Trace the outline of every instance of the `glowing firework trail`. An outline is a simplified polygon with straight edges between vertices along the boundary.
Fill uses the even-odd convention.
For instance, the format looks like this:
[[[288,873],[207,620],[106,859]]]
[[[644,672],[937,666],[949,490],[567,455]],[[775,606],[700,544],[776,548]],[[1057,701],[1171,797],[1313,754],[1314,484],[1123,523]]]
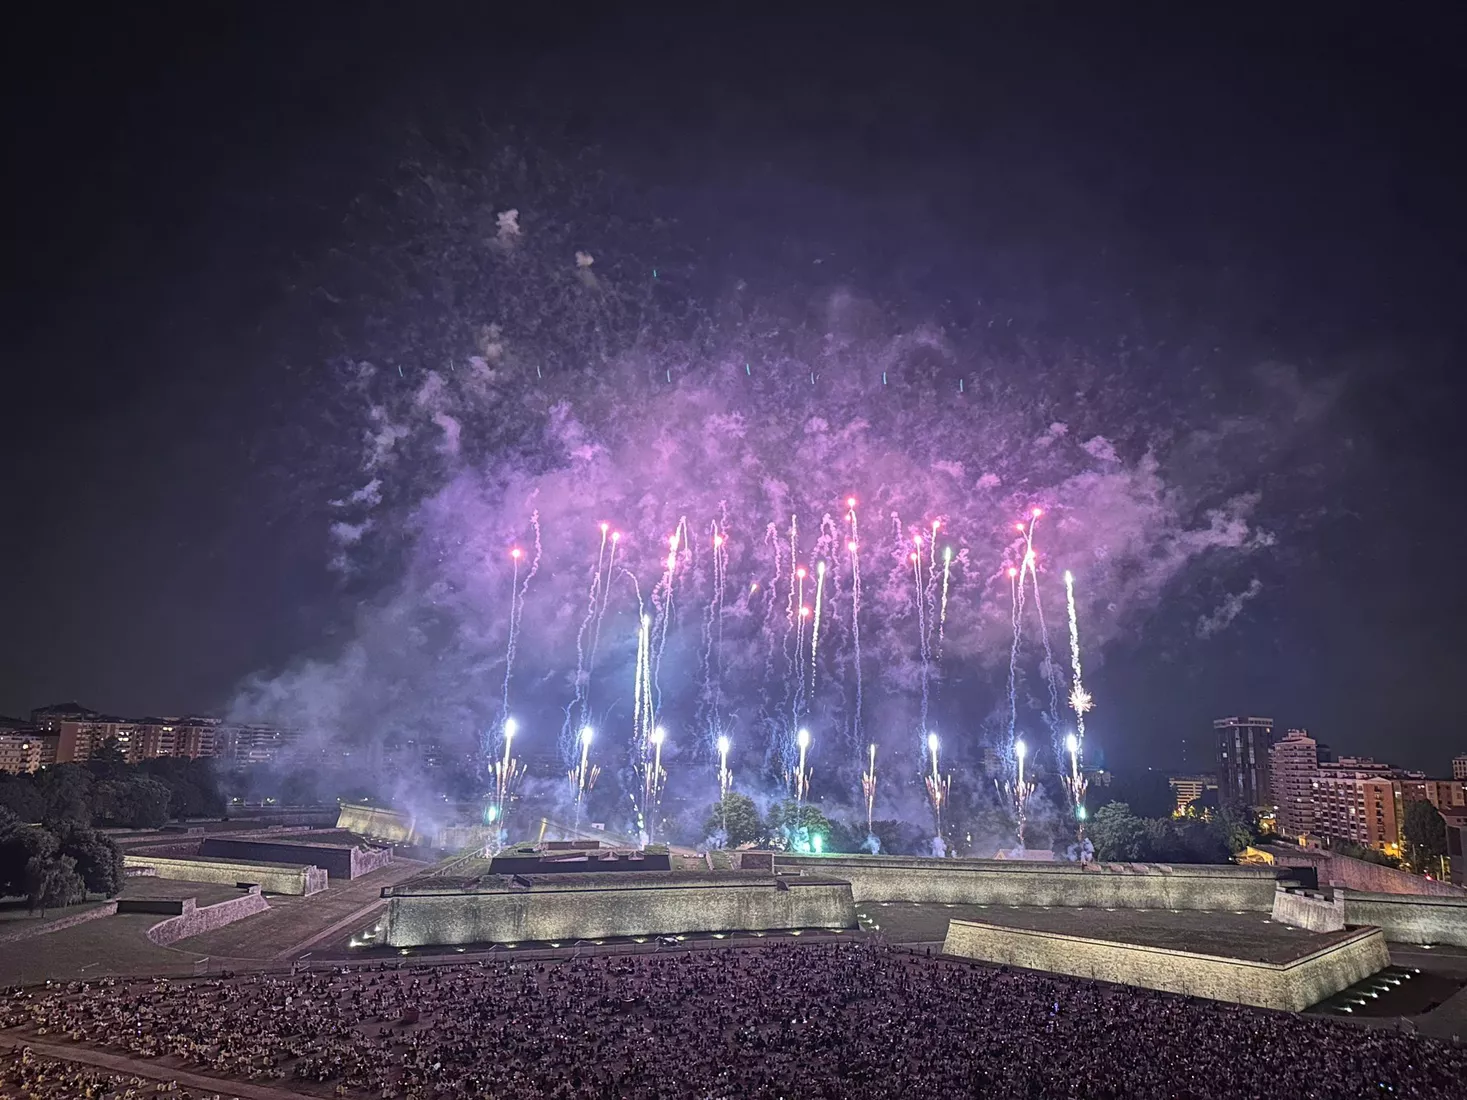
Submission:
[[[1007,571],[1011,583],[1012,615],[1012,627],[1013,631],[1010,657],[1009,676],[1009,692],[1010,708],[1009,739],[1012,744],[1016,734],[1017,702],[1016,692],[1018,656],[1021,637],[1022,617],[1025,599],[1025,589],[1019,568],[1011,567]],[[1018,528],[1022,534],[1024,528],[1023,524],[1017,524]]]
[[[814,610],[811,649],[811,679],[810,694],[813,701],[817,675],[817,662],[823,603],[823,595],[826,573],[826,562],[822,560],[817,563],[817,583]]]
[[[652,752],[651,759],[643,761],[644,783],[642,814],[647,835],[650,840],[660,804],[661,795],[666,779],[666,773],[661,764],[662,747],[665,739],[665,732],[660,728],[654,728],[649,736]]]
[[[650,617],[644,614],[641,618],[637,636],[638,646],[634,674],[634,708],[633,745],[639,753],[643,744],[646,728],[644,723],[647,688],[645,673],[648,666],[648,651],[650,643]]]
[[[924,596],[921,567],[922,559],[921,552],[922,536],[918,535],[913,537],[913,544],[916,548],[910,555],[914,579],[914,599],[916,606],[919,635],[919,652],[921,664],[921,686],[922,690],[920,731],[925,733],[927,725],[929,702],[929,653],[926,616],[924,612]]]
[[[877,746],[873,743],[869,745],[868,766],[862,774],[862,788],[867,810],[868,830],[868,836],[872,833],[877,776],[875,765]]]
[[[506,646],[505,671],[501,713],[501,723],[507,717],[509,706],[509,691],[515,647],[516,606],[519,578],[519,568],[523,553],[520,547],[515,547],[510,551],[513,563],[513,571],[511,584],[508,634]]]
[[[1015,807],[1018,848],[1023,849],[1025,845],[1025,831],[1028,800],[1034,789],[1034,784],[1026,779],[1025,766],[1027,747],[1022,740],[1016,740],[1013,747],[1016,764],[1017,778],[1015,784],[1009,789]]]
[[[584,642],[586,634],[592,627],[595,620],[607,542],[610,525],[604,521],[600,525],[601,539],[589,590],[587,610],[576,636],[577,665],[575,679],[575,696],[573,705],[579,705],[579,718],[584,722],[586,714],[586,680]]]
[[[1069,700],[1077,719],[1077,731],[1082,743],[1084,735],[1084,716],[1093,706],[1093,700],[1084,687],[1083,682],[1073,577],[1070,572],[1066,570],[1065,577],[1070,638],[1071,658],[1073,682]]]
[[[797,733],[796,742],[798,749],[798,764],[793,777],[794,791],[797,803],[801,803],[808,792],[810,775],[807,765],[807,752],[810,742],[810,734],[808,729],[801,728]]]
[[[660,668],[665,649],[669,626],[673,615],[673,596],[679,550],[687,538],[687,517],[681,517],[677,527],[669,539],[669,554],[666,563],[667,567],[663,580],[663,601],[660,609],[661,619],[660,635],[652,668],[652,677],[657,709],[661,708]]]
[[[798,721],[800,715],[805,709],[804,652],[804,642],[807,624],[810,619],[811,609],[804,601],[804,584],[808,571],[803,565],[796,568],[796,596],[797,612],[794,656],[791,665],[791,676],[799,675],[793,693],[792,720]]]
[[[719,767],[718,776],[720,799],[726,798],[731,789],[732,775],[728,762],[728,756],[731,745],[728,736],[720,735],[716,743],[719,756]]]
[[[781,574],[781,543],[776,524],[772,522],[767,525],[765,540],[771,549],[773,560],[773,575],[768,592],[764,630],[770,642],[766,655],[765,680],[768,685],[774,680],[774,665],[775,649],[773,641],[776,636],[777,594]],[[757,582],[751,589],[751,595],[757,587]]]
[[[952,550],[950,546],[944,549],[940,612],[938,632],[938,647],[937,654],[940,660],[945,637],[945,626],[948,604]]]
[[[1073,577],[1067,570],[1065,576],[1073,680],[1069,700],[1076,717],[1077,732],[1066,738],[1071,760],[1070,785],[1078,827],[1083,838],[1085,812],[1084,801],[1087,783],[1081,772],[1079,762],[1085,731],[1085,715],[1094,704],[1083,684]]]
[[[935,733],[928,733],[926,743],[930,758],[930,771],[925,780],[930,802],[933,810],[936,836],[942,837],[942,808],[948,797],[950,791],[951,777],[942,777],[939,768],[939,739]]]
[[[579,764],[569,772],[569,777],[574,794],[576,811],[576,824],[578,828],[581,808],[586,794],[593,786],[600,773],[599,766],[591,765],[589,761],[589,750],[594,737],[594,731],[587,725],[580,730],[579,739],[580,751]]]
[[[725,598],[728,554],[726,536],[719,522],[714,522],[713,527],[713,590],[704,624],[704,636],[705,646],[703,658],[704,696],[712,710],[712,731],[716,737],[721,727],[721,663],[724,602]]]
[[[863,703],[863,688],[861,664],[860,627],[861,580],[859,558],[859,539],[856,510],[857,498],[849,497],[847,501],[850,536],[847,546],[850,557],[852,581],[852,628],[856,691],[856,702],[854,716],[854,730],[858,743],[860,739]]]
[[[1059,718],[1058,714],[1059,702],[1058,677],[1053,657],[1042,605],[1039,583],[1037,577],[1037,555],[1033,547],[1034,533],[1038,518],[1042,516],[1042,509],[1036,507],[1032,511],[1031,518],[1026,534],[1026,551],[1020,577],[1022,587],[1026,570],[1033,584],[1034,607],[1040,628],[1041,639],[1045,655],[1046,677],[1050,699],[1050,718],[1051,730],[1058,736]]]
[[[591,648],[586,670],[587,683],[583,703],[583,715],[590,708],[589,693],[590,681],[594,673],[602,623],[610,602],[610,589],[617,549],[621,536],[620,532],[613,531],[610,536],[610,550],[607,556],[605,579],[600,585],[601,596],[595,619]],[[603,524],[603,543],[606,537],[605,530],[607,525]]]
[[[492,823],[502,825],[505,819],[508,805],[513,796],[514,790],[524,773],[523,767],[512,755],[512,742],[517,730],[517,724],[513,718],[506,718],[502,725],[503,755],[494,765],[496,797]]]

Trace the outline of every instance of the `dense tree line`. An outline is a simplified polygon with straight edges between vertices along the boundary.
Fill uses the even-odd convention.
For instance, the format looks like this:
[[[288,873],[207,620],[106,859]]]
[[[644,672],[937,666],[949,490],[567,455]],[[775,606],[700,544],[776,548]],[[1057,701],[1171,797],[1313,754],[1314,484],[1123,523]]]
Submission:
[[[220,815],[225,807],[210,761],[166,757],[128,766],[116,741],[107,743],[88,763],[51,765],[33,774],[0,776],[0,897],[24,897],[33,909],[65,906],[85,899],[89,895],[116,896],[123,884],[122,850],[100,828],[158,828],[172,819]]]
[[[1225,863],[1256,839],[1252,821],[1225,809],[1190,814],[1180,817],[1139,817],[1125,802],[1108,802],[1094,814],[1086,831],[1099,860],[1175,863]]]

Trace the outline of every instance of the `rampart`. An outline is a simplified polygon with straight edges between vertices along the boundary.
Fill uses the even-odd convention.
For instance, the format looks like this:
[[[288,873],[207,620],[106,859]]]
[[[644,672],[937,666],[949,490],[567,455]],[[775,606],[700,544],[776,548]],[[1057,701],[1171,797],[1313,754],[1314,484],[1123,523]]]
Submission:
[[[1467,898],[1467,889],[1452,884],[1430,879],[1394,868],[1318,849],[1292,848],[1286,845],[1272,844],[1262,848],[1279,867],[1316,868],[1320,887],[1333,886],[1364,893],[1409,895],[1450,898]]]
[[[391,862],[393,852],[387,848],[374,849],[360,848],[347,844],[331,844],[220,837],[208,837],[199,846],[199,857],[281,864],[310,865],[324,869],[332,878],[352,879],[371,872]]]
[[[196,898],[123,900],[118,903],[118,913],[152,913],[173,915],[149,928],[146,934],[153,943],[163,946],[219,928],[269,908],[258,886],[252,886],[241,896],[199,908]]]
[[[1272,911],[1277,875],[1273,869],[1224,865],[1092,864],[858,856],[793,856],[780,854],[773,857],[776,870],[835,876],[850,882],[855,901],[903,901],[938,903],[1157,909]]]
[[[223,860],[162,858],[150,855],[125,855],[125,868],[130,874],[134,869],[151,868],[154,876],[166,879],[232,885],[243,883],[257,885],[266,893],[302,896],[314,894],[327,888],[327,873],[319,867]]]
[[[1335,932],[1346,928],[1344,898],[1338,895],[1332,898],[1310,891],[1280,888],[1276,893],[1271,919],[1281,923],[1314,932]]]
[[[1418,944],[1439,944],[1467,947],[1467,898],[1450,898],[1366,893],[1348,890],[1337,891],[1343,898],[1346,919],[1350,924],[1372,925],[1381,929],[1386,939],[1395,942]]]
[[[10,943],[36,936],[52,933],[78,924],[113,915],[117,911],[118,901],[111,900],[49,920],[26,920],[10,922],[0,926],[0,944]]]
[[[487,877],[477,880],[426,878],[382,891],[388,901],[384,942],[395,947],[479,943],[514,943],[733,931],[855,927],[855,909],[849,883],[835,879],[808,877],[779,880],[767,873],[730,872],[629,874],[562,874],[546,876]]]
[[[396,844],[406,844],[415,843],[415,822],[413,817],[400,811],[350,803],[341,803],[335,827],[363,836]]]
[[[1275,1009],[1301,1011],[1390,965],[1386,944],[1379,928],[1361,929],[1314,952],[1285,963],[1253,961],[973,922],[955,919],[950,922],[943,953],[990,962]]]

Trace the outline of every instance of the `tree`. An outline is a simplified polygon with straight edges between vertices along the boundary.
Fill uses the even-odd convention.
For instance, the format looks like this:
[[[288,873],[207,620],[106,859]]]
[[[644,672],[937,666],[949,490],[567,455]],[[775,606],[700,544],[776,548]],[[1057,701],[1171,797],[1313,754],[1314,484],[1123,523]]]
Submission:
[[[121,892],[124,882],[124,857],[120,846],[107,835],[89,827],[67,824],[58,834],[61,855],[72,859],[87,891],[112,898]]]
[[[164,784],[145,776],[134,775],[127,778],[102,780],[96,784],[93,798],[96,822],[103,825],[130,828],[157,828],[167,823],[170,793]]]
[[[878,841],[878,854],[897,855],[930,854],[931,832],[914,823],[901,820],[881,819],[872,822],[871,833]]]
[[[1413,800],[1406,803],[1401,831],[1411,865],[1417,870],[1423,872],[1439,872],[1441,861],[1447,854],[1446,822],[1436,808],[1430,802],[1423,800]]]
[[[48,823],[76,821],[90,825],[92,816],[91,798],[93,781],[89,772],[80,765],[67,763],[44,768],[36,777],[37,786],[42,798],[41,820]]]
[[[831,829],[831,822],[822,812],[811,804],[787,799],[771,805],[766,821],[765,832],[771,843],[777,847],[803,851],[823,850]]]
[[[115,738],[108,738],[92,753],[86,764],[87,770],[99,779],[117,778],[127,771],[127,763],[124,752],[119,741]]]
[[[59,856],[59,844],[53,834],[39,826],[15,825],[0,833],[0,896],[27,896],[29,892],[28,866],[34,860],[49,861]]]
[[[18,775],[0,774],[0,805],[18,820],[27,823],[39,822],[44,815],[45,801],[34,776],[28,775]]]
[[[26,893],[32,910],[63,907],[85,899],[85,885],[76,870],[75,861],[69,857],[59,855],[53,858],[33,857],[26,863]]]
[[[1125,803],[1111,802],[1099,809],[1091,820],[1087,833],[1094,847],[1096,858],[1104,860],[1132,861],[1144,858],[1147,846],[1147,832],[1142,820],[1135,816]]]
[[[756,841],[763,834],[763,826],[756,805],[749,796],[735,792],[729,792],[718,802],[711,805],[705,827],[706,835],[712,836],[723,833],[725,847],[735,847]]]

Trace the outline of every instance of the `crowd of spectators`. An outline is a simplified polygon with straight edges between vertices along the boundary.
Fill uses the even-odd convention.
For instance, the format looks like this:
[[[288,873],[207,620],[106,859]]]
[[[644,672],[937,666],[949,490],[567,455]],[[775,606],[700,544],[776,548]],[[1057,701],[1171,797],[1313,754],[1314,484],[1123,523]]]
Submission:
[[[449,965],[380,965],[147,982],[121,979],[10,992],[0,1004],[0,1024],[14,1040],[84,1045],[152,1062],[158,1073],[189,1071],[226,1083],[248,1081],[323,1096],[553,1100],[855,1100],[977,1097],[1170,1098],[1460,1097],[1467,1077],[1467,1047],[1386,1029],[1370,1030],[1321,1017],[1278,1013],[910,954],[871,942],[853,941],[635,955],[572,956],[553,960],[480,959]]]

